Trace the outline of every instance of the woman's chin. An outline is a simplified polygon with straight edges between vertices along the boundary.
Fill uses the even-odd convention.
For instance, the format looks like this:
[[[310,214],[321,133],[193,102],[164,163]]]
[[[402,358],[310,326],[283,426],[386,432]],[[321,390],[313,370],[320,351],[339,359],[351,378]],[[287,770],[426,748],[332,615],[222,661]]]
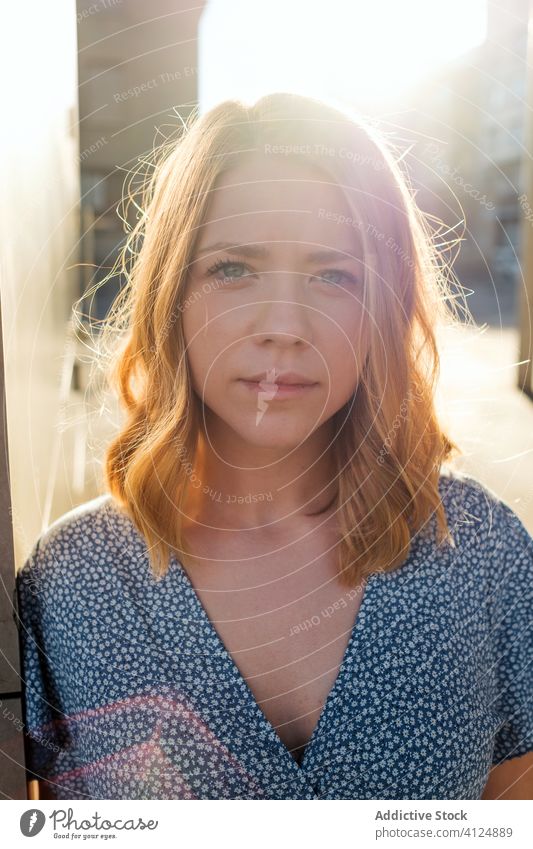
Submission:
[[[310,435],[309,422],[291,423],[286,421],[282,423],[264,420],[253,422],[247,427],[243,427],[241,422],[236,432],[243,442],[257,450],[263,449],[283,454],[289,453],[303,444]]]

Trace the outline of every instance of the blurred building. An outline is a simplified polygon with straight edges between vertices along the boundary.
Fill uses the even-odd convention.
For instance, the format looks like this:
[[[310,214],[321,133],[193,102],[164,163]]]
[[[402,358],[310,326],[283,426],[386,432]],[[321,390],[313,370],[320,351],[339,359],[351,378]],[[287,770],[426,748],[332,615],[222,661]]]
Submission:
[[[411,160],[414,180],[419,191],[418,200],[425,209],[441,218],[454,229],[447,238],[463,237],[454,268],[463,284],[475,290],[468,303],[475,317],[497,324],[517,324],[517,294],[520,283],[521,229],[522,215],[519,198],[524,190],[524,133],[526,109],[526,60],[529,0],[512,0],[506,3],[489,0],[487,7],[487,37],[483,43],[443,68],[414,92],[408,113],[402,116],[406,124],[415,131],[417,143]]]
[[[140,0],[106,0],[105,9],[93,14],[85,0],[77,0],[79,89],[81,201],[82,205],[81,244],[84,266],[80,283],[83,291],[101,281],[109,271],[124,240],[125,230],[120,216],[126,212],[120,205],[130,175],[149,158],[153,147],[178,130],[196,105],[198,84],[197,31],[203,3],[190,4],[180,0],[156,0],[148,5]],[[87,314],[97,319],[103,319],[122,282],[116,278],[98,289],[85,306]],[[134,210],[130,209],[129,225],[135,224]]]

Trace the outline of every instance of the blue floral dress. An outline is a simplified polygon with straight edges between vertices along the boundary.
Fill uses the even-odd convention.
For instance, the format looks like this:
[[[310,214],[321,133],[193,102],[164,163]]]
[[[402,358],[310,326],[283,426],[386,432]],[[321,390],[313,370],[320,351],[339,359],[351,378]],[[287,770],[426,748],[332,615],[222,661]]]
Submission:
[[[181,563],[173,556],[167,576],[158,583],[152,578],[143,538],[109,495],[100,496],[63,515],[40,537],[16,579],[25,690],[25,715],[30,771],[49,782],[59,799],[480,799],[491,766],[533,750],[533,540],[517,515],[490,490],[469,476],[447,470],[438,482],[455,544],[438,547],[429,533],[415,535],[407,561],[395,570],[370,575],[340,669],[300,763],[295,760],[261,710],[209,618]]]

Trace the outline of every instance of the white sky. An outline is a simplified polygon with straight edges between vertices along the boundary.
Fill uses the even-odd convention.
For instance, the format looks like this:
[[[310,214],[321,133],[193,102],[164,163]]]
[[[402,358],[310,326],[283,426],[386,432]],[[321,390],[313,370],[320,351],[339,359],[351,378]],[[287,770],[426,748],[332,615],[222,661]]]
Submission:
[[[433,69],[481,42],[485,36],[486,0],[327,0],[210,0],[201,18],[199,34],[199,96],[201,113],[227,97],[238,97],[250,102],[268,91],[280,90],[293,91],[318,97],[330,97],[360,105],[390,101]]]

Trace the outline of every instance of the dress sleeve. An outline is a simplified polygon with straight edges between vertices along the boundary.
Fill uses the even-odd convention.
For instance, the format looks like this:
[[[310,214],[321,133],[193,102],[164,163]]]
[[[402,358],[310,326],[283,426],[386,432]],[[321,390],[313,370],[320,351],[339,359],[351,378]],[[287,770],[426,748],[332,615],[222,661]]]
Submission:
[[[53,778],[63,750],[60,728],[61,713],[59,709],[47,654],[42,613],[42,602],[44,590],[44,579],[39,567],[39,540],[31,554],[16,575],[16,588],[21,655],[21,671],[23,694],[23,710],[25,726],[27,769],[34,777],[44,781],[50,778],[50,789],[54,792]]]
[[[497,696],[496,706],[501,716],[502,724],[496,734],[492,763],[495,765],[533,750],[533,539],[516,513],[503,502],[499,502],[493,514],[497,531],[492,527],[495,542],[491,567],[493,571],[491,591],[492,634],[496,668]]]

